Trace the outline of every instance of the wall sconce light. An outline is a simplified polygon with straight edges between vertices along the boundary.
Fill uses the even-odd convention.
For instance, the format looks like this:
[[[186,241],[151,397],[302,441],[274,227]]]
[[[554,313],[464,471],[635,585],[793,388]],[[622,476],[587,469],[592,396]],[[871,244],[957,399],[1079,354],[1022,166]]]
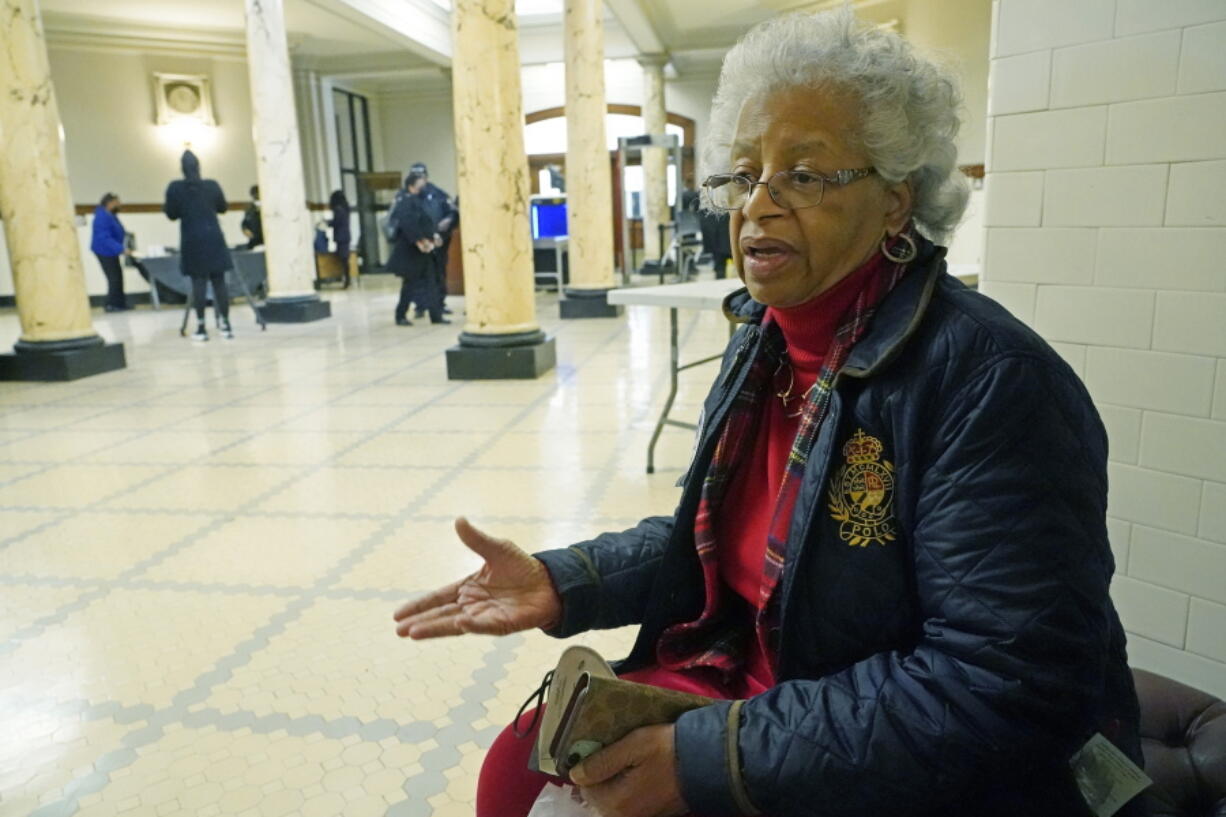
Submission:
[[[162,140],[167,146],[177,150],[190,148],[195,149],[210,149],[216,141],[217,128],[205,124],[199,120],[191,117],[178,117],[158,127],[159,134]]]
[[[156,121],[163,139],[175,148],[207,148],[216,140],[216,122],[214,117],[210,82],[206,75],[194,75],[154,73]]]

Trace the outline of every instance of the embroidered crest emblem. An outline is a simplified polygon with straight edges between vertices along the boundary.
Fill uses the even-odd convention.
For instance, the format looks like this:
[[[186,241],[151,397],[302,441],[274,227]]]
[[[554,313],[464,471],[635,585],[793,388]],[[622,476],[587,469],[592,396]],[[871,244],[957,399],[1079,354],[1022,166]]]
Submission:
[[[833,519],[840,522],[839,533],[842,540],[853,546],[865,547],[873,543],[884,545],[896,538],[895,520],[892,507],[895,487],[894,466],[888,461],[880,460],[884,447],[880,440],[865,434],[861,428],[842,447],[845,463],[841,465],[832,478],[829,491],[829,509]]]

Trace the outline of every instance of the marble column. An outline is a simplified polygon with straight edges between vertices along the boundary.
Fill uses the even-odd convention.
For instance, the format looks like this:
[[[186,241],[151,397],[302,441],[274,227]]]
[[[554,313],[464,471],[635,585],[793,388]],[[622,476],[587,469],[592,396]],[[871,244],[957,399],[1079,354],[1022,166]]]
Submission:
[[[447,367],[450,380],[533,378],[554,367],[556,359],[554,340],[543,333],[536,320],[533,265],[528,208],[530,190],[524,140],[517,29],[513,0],[454,0],[452,15],[453,37],[452,80],[467,319],[458,344],[447,351]]]
[[[0,380],[68,380],[125,367],[123,345],[105,343],[93,329],[60,131],[61,125],[36,0],[4,0],[0,23],[0,210],[14,282],[21,330],[14,353],[0,355]]]
[[[566,78],[566,117],[567,129],[566,180],[568,230],[569,284],[560,303],[561,318],[616,317],[622,313],[622,307],[608,304],[607,293],[614,285],[614,253],[611,167],[605,127],[607,110],[605,98],[603,0],[566,0],[564,15],[564,46]]]
[[[245,0],[247,52],[257,170],[260,191],[269,297],[262,311],[269,322],[290,323],[306,322],[330,317],[330,304],[320,299],[314,288],[315,267],[311,219],[307,207],[292,74],[284,18],[283,0]]]
[[[662,257],[670,236],[670,230],[664,229],[664,245],[661,244],[660,224],[669,224],[672,220],[668,202],[668,150],[661,147],[648,147],[643,150],[642,159],[644,187],[643,212],[644,255],[646,260],[657,260]],[[642,109],[645,133],[658,138],[665,137],[667,116],[665,97],[664,68],[668,58],[663,55],[651,55],[638,58],[644,74],[644,96]]]
[[[327,202],[331,192],[328,180],[327,163],[327,142],[324,134],[322,96],[323,92],[318,72],[311,70],[295,69],[293,73],[295,89],[295,98],[304,172],[304,187],[308,201]]]

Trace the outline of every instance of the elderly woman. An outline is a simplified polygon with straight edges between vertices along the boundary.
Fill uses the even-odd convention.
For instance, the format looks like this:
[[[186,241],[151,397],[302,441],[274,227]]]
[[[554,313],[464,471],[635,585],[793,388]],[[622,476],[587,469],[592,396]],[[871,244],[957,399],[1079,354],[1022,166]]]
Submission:
[[[726,312],[740,324],[710,393],[678,509],[628,530],[534,556],[458,522],[459,537],[486,561],[479,573],[396,611],[399,635],[417,638],[542,628],[561,638],[597,628],[640,624],[636,645],[618,670],[637,680],[725,699],[681,716],[676,723],[640,729],[590,758],[571,774],[587,800],[605,817],[663,817],[669,815],[1087,815],[1069,759],[1098,732],[1139,761],[1136,706],[1121,627],[1107,592],[1114,565],[1106,534],[1106,433],[1081,382],[1053,350],[1000,307],[947,276],[941,246],[962,213],[968,193],[955,165],[958,96],[953,80],[895,35],[862,25],[843,11],[771,20],[750,32],[727,56],[713,108],[713,162],[723,171],[705,182],[710,205],[729,211],[734,262],[747,288],[729,297]],[[492,747],[480,780],[477,815],[524,815],[545,780],[525,768],[531,743],[505,734]]]

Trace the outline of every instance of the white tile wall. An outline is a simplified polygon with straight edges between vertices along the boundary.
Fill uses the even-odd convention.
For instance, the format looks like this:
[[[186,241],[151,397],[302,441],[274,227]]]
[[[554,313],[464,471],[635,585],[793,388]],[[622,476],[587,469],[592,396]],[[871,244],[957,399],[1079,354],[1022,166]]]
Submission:
[[[1200,538],[1226,544],[1226,484],[1205,482],[1201,505],[1200,521],[1198,533]]]
[[[1226,547],[1189,537],[1136,525],[1132,533],[1129,567],[1129,576],[1150,582],[1219,603],[1226,603]]]
[[[1084,379],[1085,373],[1085,359],[1087,347],[1083,345],[1063,343],[1052,341],[1050,345],[1080,378]]]
[[[1222,134],[1226,132],[1226,92],[1176,96],[1110,105],[1107,133],[1106,164],[1128,164],[1191,161],[1219,158],[1222,153]],[[1180,125],[1193,120],[1198,123],[1194,128]]]
[[[1103,162],[1106,133],[1107,105],[995,117],[991,144],[993,169],[1000,171],[1096,166]]]
[[[1115,40],[1107,40],[1055,50],[1052,58],[1051,77],[1051,107],[1058,108],[1098,104],[1162,96],[1175,93],[1178,78],[1181,44],[1181,31],[1174,30]],[[1136,70],[1134,66],[1145,66],[1145,70]]]
[[[1219,697],[1226,697],[1226,663],[1205,658],[1195,653],[1168,646],[1136,634],[1130,634],[1127,649],[1131,666],[1171,677],[1181,682]]]
[[[1095,346],[1088,349],[1086,384],[1096,402],[1209,418],[1213,398],[1214,358]]]
[[[1141,421],[1141,410],[1104,403],[1096,394],[1095,398],[1100,415],[1108,434],[1109,442],[1109,456],[1112,461],[1135,464],[1138,458]]]
[[[1146,526],[1192,535],[1197,532],[1201,485],[1199,481],[1186,477],[1118,463],[1108,463],[1109,491],[1108,514],[1113,517]],[[1130,558],[1135,559],[1135,546],[1138,527],[1134,526],[1132,540],[1132,554]]]
[[[1184,29],[1177,90],[1181,93],[1199,93],[1226,89],[1226,49],[1221,46],[1226,37],[1226,22]]]
[[[985,182],[985,225],[992,226],[1037,227],[1041,225],[1043,202],[1043,172],[1018,172],[1014,173],[994,173]]]
[[[1045,50],[992,61],[989,79],[991,91],[989,99],[989,115],[1000,115],[1047,109],[1048,105],[1051,67],[1051,51]]]
[[[1187,650],[1220,661],[1226,662],[1226,606],[1216,604],[1200,599],[1192,599],[1186,638]]]
[[[1166,228],[1158,229],[1109,228],[1098,231],[1097,259],[1094,284],[1115,287],[1165,289],[1226,292],[1226,229],[1212,228]],[[995,180],[989,176],[989,185]]]
[[[1178,416],[1162,413],[1149,413],[1143,418],[1141,441],[1140,464],[1145,467],[1189,475],[1219,482],[1226,482],[1226,421],[1220,421]]]
[[[1153,345],[1155,349],[1226,357],[1226,293],[1158,292]]]
[[[1167,200],[1166,224],[1174,226],[1226,226],[1226,161],[1172,164]],[[1221,140],[1226,143],[1226,136]],[[1218,134],[1226,134],[1225,130]]]
[[[1129,545],[1131,533],[1131,524],[1125,521],[1108,516],[1106,521],[1109,539],[1115,562],[1117,573],[1123,574],[1127,572],[1129,553]]]
[[[1050,284],[1090,284],[1093,280],[1097,235],[1093,229],[1048,229],[1017,228],[1013,229],[996,229],[989,231],[986,243],[985,263],[992,268],[991,280],[996,281]]]
[[[1108,532],[1117,564],[1114,596],[1129,634],[1130,662],[1226,697],[1226,0],[1091,0],[1087,2],[996,0],[989,90],[985,264],[980,286],[1024,316],[1084,377],[1110,435]]]
[[[979,291],[996,301],[1007,309],[1013,315],[1028,325],[1033,325],[1034,308],[1037,290],[1037,286],[1033,284],[1015,284],[994,281],[980,283]]]
[[[1125,629],[1176,647],[1183,648],[1188,621],[1189,596],[1124,576],[1116,576],[1111,585],[1111,594]]]
[[[996,28],[996,55],[1002,57],[1025,52],[1110,38],[1115,12],[1115,0],[1083,0],[1073,3],[1062,0],[1000,0]]]
[[[1043,205],[1043,226],[1159,226],[1163,224],[1168,171],[1167,164],[1047,171],[1046,175]]]
[[[1141,290],[1116,289],[1089,287],[1062,287],[1040,286],[1036,300],[1035,327],[1048,340],[1143,349],[1150,345],[1151,330],[1155,293]],[[989,252],[988,265],[992,261]]]
[[[1226,4],[1218,0],[1119,0],[1115,20],[1115,36],[1125,36],[1142,32],[1184,27],[1226,18]],[[1098,20],[1098,12],[1096,8],[1092,20],[1096,24]]]
[[[1212,416],[1216,419],[1226,420],[1226,360],[1219,360],[1215,380],[1215,392],[1213,414]]]

